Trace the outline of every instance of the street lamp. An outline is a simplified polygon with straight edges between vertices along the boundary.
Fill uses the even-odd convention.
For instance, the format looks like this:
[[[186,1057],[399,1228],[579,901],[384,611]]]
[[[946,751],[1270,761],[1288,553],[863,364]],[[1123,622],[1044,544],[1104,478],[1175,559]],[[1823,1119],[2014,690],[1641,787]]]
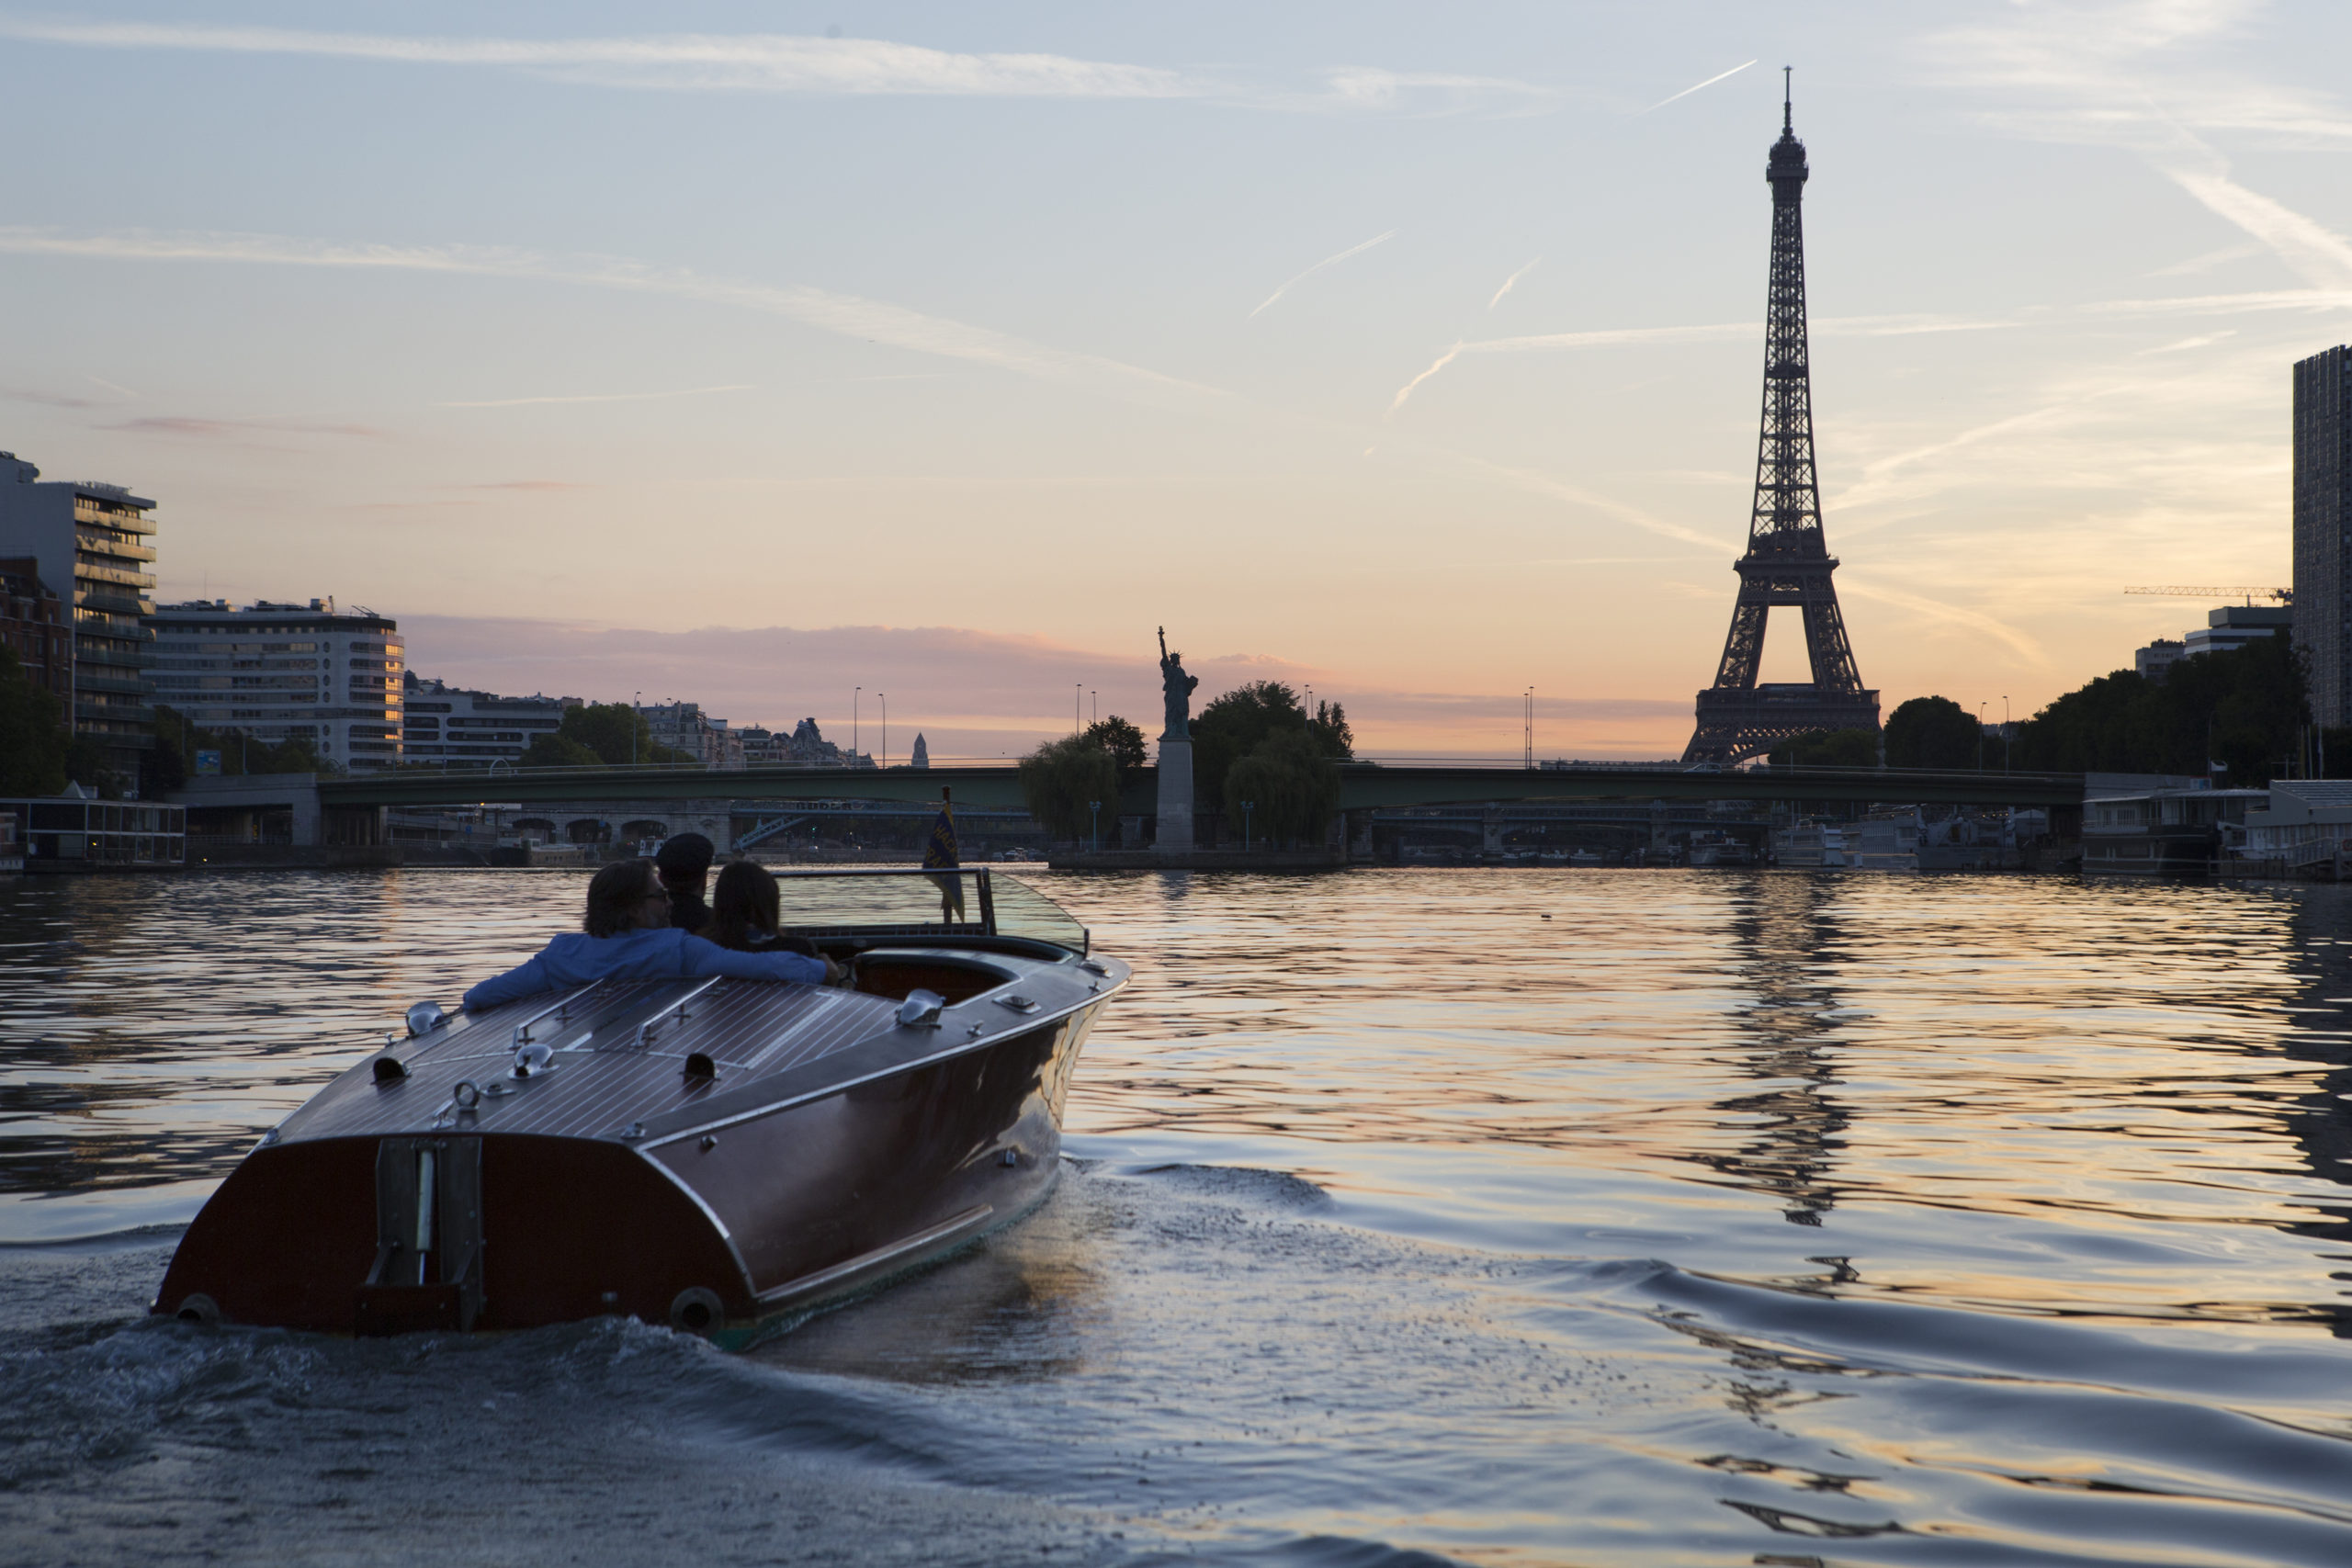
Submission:
[[[631,766],[636,766],[638,762],[638,727],[641,720],[639,710],[641,706],[642,694],[641,690],[634,692],[631,708]]]
[[[1083,709],[1082,699],[1084,688],[1082,682],[1074,682],[1073,704],[1073,737],[1077,736],[1082,728],[1081,716]]]
[[[1983,772],[1983,740],[1982,732],[1984,712],[1989,701],[1980,701],[1979,715],[1979,728],[1977,738],[1977,771]]]
[[[862,694],[862,687],[854,687],[853,744],[851,753],[853,763],[858,750],[858,715],[859,698]]]
[[[1100,849],[1099,829],[1099,815],[1101,804],[1099,800],[1090,801],[1090,807],[1092,814],[1091,837],[1093,850],[1098,853]]]
[[[2011,739],[2009,699],[2006,694],[2002,698],[2005,706],[2004,724],[2004,773],[2010,772],[2010,760]]]
[[[1250,813],[1254,806],[1254,802],[1243,799],[1240,803],[1245,815],[1245,853],[1249,852],[1250,846]]]
[[[888,742],[887,694],[877,692],[877,698],[881,705],[882,720],[882,737],[880,750],[880,767],[887,771],[888,763]]]

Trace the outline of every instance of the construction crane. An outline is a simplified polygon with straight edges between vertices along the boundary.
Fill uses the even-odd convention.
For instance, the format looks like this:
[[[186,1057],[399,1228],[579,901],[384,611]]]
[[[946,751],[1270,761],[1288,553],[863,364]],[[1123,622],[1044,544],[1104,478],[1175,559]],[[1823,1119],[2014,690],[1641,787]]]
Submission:
[[[2165,585],[2127,587],[2121,591],[2128,595],[2148,595],[2214,600],[2243,599],[2249,607],[2258,600],[2281,605],[2291,605],[2293,599],[2292,588],[2248,586],[2190,586]]]

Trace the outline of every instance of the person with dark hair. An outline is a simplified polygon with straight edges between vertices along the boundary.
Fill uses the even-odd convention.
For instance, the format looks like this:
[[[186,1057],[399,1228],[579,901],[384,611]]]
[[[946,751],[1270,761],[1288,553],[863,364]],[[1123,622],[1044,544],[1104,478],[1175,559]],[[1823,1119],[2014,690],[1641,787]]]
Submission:
[[[466,1010],[479,1011],[527,996],[604,979],[655,979],[722,976],[815,984],[834,978],[840,971],[831,961],[786,951],[734,952],[670,925],[672,896],[650,860],[632,858],[600,868],[589,884],[582,931],[558,936],[528,962],[470,987],[462,999]]]
[[[805,937],[781,933],[781,898],[776,876],[752,861],[736,861],[720,870],[713,895],[714,923],[704,934],[721,947],[739,952],[756,953],[791,952],[821,958],[814,943]],[[829,982],[838,976],[839,969],[829,961]]]
[[[706,879],[716,852],[712,840],[700,833],[687,832],[668,837],[659,847],[654,861],[672,902],[669,924],[684,931],[701,933],[709,924],[713,914],[703,897]]]

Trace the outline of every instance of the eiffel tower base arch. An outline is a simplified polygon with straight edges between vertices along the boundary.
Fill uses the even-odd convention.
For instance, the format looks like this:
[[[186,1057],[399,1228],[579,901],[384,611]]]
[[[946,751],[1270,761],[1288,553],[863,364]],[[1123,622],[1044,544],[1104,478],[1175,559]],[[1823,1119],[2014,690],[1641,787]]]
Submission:
[[[1710,688],[1697,693],[1696,728],[1682,758],[1684,764],[1710,763],[1726,767],[1767,752],[1781,743],[1815,732],[1856,728],[1880,731],[1879,694],[1874,690],[1832,691],[1810,682],[1794,683],[1760,683],[1747,688]]]

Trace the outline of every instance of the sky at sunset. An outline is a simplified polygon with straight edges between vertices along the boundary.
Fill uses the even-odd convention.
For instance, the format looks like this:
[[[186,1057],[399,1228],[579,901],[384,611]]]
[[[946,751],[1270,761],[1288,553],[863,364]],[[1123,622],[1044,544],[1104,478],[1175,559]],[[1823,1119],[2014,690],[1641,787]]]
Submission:
[[[2174,0],[2132,5],[759,6],[242,5],[0,9],[9,191],[0,209],[0,442],[56,477],[122,482],[158,501],[160,599],[333,596],[399,617],[419,672],[499,690],[697,700],[734,723],[868,725],[887,691],[894,750],[922,728],[939,755],[1017,751],[1085,705],[1157,722],[1156,626],[1214,691],[1264,674],[1342,700],[1371,752],[1516,754],[1529,685],[1544,755],[1646,758],[1679,753],[1723,644],[1753,483],[1770,208],[1762,164],[1795,66],[1825,523],[1860,671],[1887,707],[1928,692],[2021,715],[2203,617],[2202,603],[2123,596],[2126,584],[2288,581],[2290,363],[2352,336],[2352,6]],[[1784,611],[1768,638],[1766,679],[1804,679],[1802,630]]]

